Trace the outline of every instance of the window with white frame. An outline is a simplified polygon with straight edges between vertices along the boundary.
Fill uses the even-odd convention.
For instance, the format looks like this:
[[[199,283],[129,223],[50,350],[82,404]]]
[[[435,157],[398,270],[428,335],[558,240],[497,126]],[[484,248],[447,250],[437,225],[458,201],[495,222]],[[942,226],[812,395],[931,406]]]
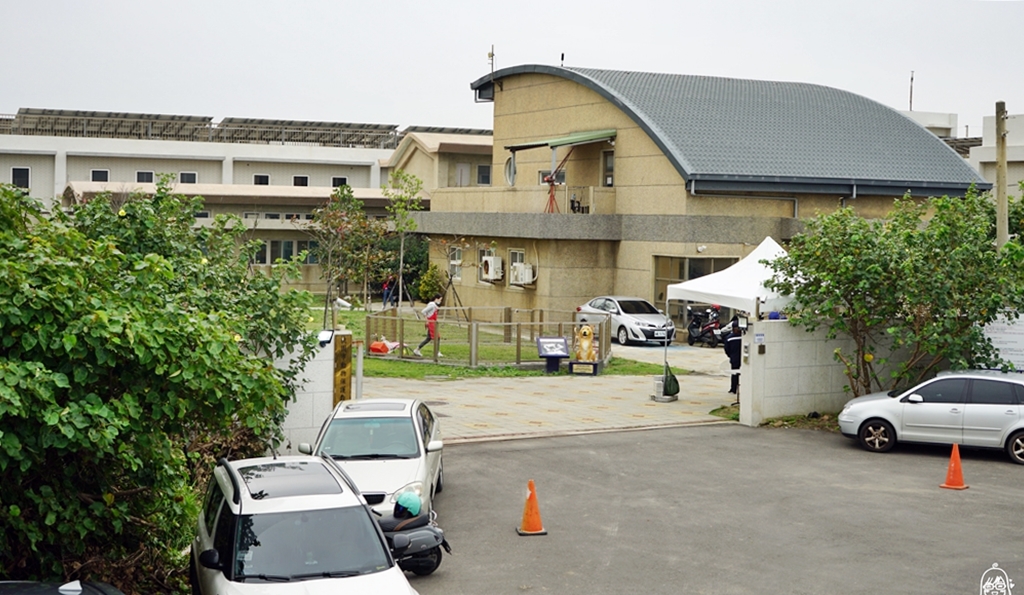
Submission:
[[[253,185],[270,185],[270,178],[269,174],[253,174]]]
[[[197,172],[180,172],[179,178],[179,182],[183,184],[194,184],[198,183],[198,176]]]
[[[197,211],[194,216],[197,219],[201,219],[210,218],[210,212],[208,211]]]
[[[448,250],[448,258],[449,264],[448,271],[450,276],[454,279],[461,279],[462,263],[462,247],[451,246]]]
[[[30,189],[30,169],[26,167],[13,167],[11,170],[11,184],[16,187],[26,189]]]
[[[244,212],[243,215],[243,219],[257,219],[261,216],[259,212]]]
[[[483,264],[485,257],[496,256],[495,250],[491,248],[485,249],[478,249],[478,262],[481,265],[477,267],[477,276],[479,282],[484,282],[485,280],[483,276],[485,268],[484,268]],[[490,280],[486,280],[489,284]]]
[[[341,176],[332,177],[332,187],[336,187],[348,185],[348,181],[347,177]]]
[[[603,172],[602,185],[606,187],[614,187],[614,151],[605,151],[602,155],[602,166]]]
[[[293,178],[293,186],[305,187],[309,185],[309,176],[305,175],[294,175]]]
[[[295,241],[291,240],[272,240],[270,243],[270,260],[272,264],[280,260],[289,260],[296,254],[295,249]]]
[[[268,219],[279,220],[281,219],[281,213],[264,213],[264,218]]]
[[[487,164],[488,165],[477,165],[477,186],[491,186],[491,165]]]
[[[153,183],[155,176],[153,171],[136,171],[136,183]]]
[[[94,182],[109,182],[109,170],[93,169],[95,170],[91,170],[91,175],[90,179]]]
[[[263,241],[252,256],[252,263],[257,264],[267,264],[267,244]]]
[[[556,185],[563,185],[566,183],[565,170],[559,170],[555,176],[555,181]],[[551,174],[550,170],[543,170],[539,172],[539,179],[538,183],[542,185],[547,185],[548,181],[545,179]]]

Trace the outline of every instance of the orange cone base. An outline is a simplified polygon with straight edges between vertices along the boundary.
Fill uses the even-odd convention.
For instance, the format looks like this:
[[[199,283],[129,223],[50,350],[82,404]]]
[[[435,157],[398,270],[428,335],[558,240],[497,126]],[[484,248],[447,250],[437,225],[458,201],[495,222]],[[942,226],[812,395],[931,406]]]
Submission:
[[[524,531],[517,527],[516,529],[517,533],[521,536],[540,535],[546,535],[547,531],[543,529],[536,531]]]
[[[963,490],[968,488],[970,486],[964,485],[948,485],[944,483],[945,484],[940,484],[940,487],[948,489]]]

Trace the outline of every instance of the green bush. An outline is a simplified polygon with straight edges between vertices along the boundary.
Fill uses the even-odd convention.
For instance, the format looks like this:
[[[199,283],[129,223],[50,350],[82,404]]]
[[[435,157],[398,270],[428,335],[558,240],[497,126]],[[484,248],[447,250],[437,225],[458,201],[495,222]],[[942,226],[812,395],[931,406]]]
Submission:
[[[247,250],[237,250],[244,227],[219,218],[211,228],[192,228],[201,201],[172,195],[164,180],[153,197],[98,197],[68,214],[44,215],[39,204],[12,186],[0,185],[0,464],[4,489],[0,491],[0,526],[5,542],[0,552],[0,579],[98,579],[113,583],[128,593],[183,591],[187,548],[194,530],[198,504],[196,489],[216,456],[259,453],[280,436],[279,425],[316,340],[305,328],[310,300],[306,293],[281,292],[281,276],[296,270],[285,264],[272,276],[249,273]],[[295,350],[291,366],[277,369],[271,361]]]

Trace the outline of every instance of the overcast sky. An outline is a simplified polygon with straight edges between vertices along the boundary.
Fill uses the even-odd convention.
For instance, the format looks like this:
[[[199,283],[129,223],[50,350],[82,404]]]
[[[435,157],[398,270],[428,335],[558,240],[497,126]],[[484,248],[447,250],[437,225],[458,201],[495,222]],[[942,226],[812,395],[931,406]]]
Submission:
[[[911,71],[914,72],[913,111],[956,113],[959,118],[958,136],[981,134],[982,116],[993,115],[995,101],[1005,101],[1010,114],[1024,113],[1024,79],[1020,59],[1024,51],[1024,0],[641,0],[537,1],[409,0],[172,1],[0,0],[4,25],[0,40],[0,113],[12,114],[22,107],[234,117],[491,128],[491,104],[475,104],[468,84],[489,72],[488,52],[494,47],[495,69],[524,64],[542,64],[570,66],[813,83],[851,91],[903,111],[909,108]]]

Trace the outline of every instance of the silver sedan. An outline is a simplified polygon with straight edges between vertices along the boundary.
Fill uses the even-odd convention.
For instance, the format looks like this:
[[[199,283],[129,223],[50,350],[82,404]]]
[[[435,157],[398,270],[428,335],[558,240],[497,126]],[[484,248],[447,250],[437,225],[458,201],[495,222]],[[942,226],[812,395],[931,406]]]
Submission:
[[[973,447],[1004,449],[1013,462],[1024,465],[1024,418],[1020,415],[1024,400],[1024,374],[991,370],[969,370],[943,373],[908,390],[875,393],[850,400],[838,417],[841,432],[847,437],[857,440],[862,447],[873,452],[888,452],[899,442],[954,444]]]

